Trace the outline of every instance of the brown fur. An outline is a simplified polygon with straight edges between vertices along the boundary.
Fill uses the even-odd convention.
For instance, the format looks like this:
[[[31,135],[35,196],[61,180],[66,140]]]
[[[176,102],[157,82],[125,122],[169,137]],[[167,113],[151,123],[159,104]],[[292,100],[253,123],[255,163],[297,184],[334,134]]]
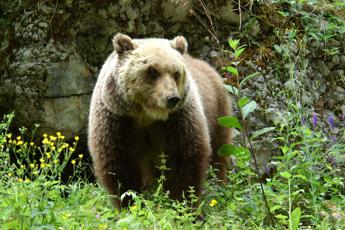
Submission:
[[[94,162],[95,173],[100,183],[105,186],[110,194],[115,196],[113,200],[115,207],[121,208],[121,203],[117,197],[127,190],[141,191],[144,186],[158,176],[159,156],[163,151],[167,157],[167,167],[165,189],[169,191],[171,198],[180,199],[183,193],[193,185],[197,196],[201,195],[202,185],[210,160],[218,170],[219,177],[225,182],[227,158],[219,157],[216,153],[220,146],[231,141],[230,130],[222,128],[216,124],[217,117],[230,114],[230,100],[222,85],[221,79],[214,69],[204,62],[193,58],[186,54],[187,46],[186,40],[180,36],[171,41],[163,39],[131,39],[127,35],[117,34],[113,40],[115,51],[109,56],[102,69],[95,87],[91,102],[89,121],[89,146]],[[175,106],[169,107],[167,102],[170,97],[180,98]]]

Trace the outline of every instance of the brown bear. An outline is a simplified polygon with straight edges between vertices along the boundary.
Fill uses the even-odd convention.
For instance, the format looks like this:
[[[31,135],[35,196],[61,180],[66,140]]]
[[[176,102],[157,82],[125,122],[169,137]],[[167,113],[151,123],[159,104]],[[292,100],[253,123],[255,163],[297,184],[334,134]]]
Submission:
[[[165,173],[166,180],[164,186],[171,198],[180,200],[183,194],[193,186],[198,197],[201,193],[203,180],[206,175],[210,161],[218,171],[218,177],[225,182],[228,159],[217,155],[218,148],[225,143],[230,143],[231,139],[230,130],[219,126],[216,121],[218,117],[230,114],[230,98],[223,88],[221,78],[213,68],[205,62],[194,58],[187,54],[187,43],[185,38],[181,36],[176,37],[172,40],[152,38],[142,39],[132,39],[128,36],[120,33],[113,38],[114,52],[108,57],[101,70],[91,100],[88,137],[89,147],[94,163],[95,174],[101,184],[105,186],[112,197],[115,207],[119,209],[124,205],[129,205],[119,201],[119,195],[128,190],[139,191],[153,179],[159,176],[158,168],[160,161],[159,157],[163,152],[166,156],[166,165],[168,169]]]

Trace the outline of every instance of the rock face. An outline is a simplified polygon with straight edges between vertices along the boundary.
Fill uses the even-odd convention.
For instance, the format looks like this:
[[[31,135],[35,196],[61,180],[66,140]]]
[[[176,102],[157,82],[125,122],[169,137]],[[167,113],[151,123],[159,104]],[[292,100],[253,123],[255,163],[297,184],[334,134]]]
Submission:
[[[15,111],[17,125],[31,127],[35,123],[39,123],[41,132],[52,132],[61,131],[68,137],[85,133],[90,96],[100,68],[105,59],[112,50],[111,37],[118,32],[128,33],[134,37],[144,37],[151,36],[172,38],[178,34],[182,34],[188,38],[192,52],[200,56],[205,47],[210,47],[209,35],[202,25],[196,21],[191,12],[193,6],[187,4],[188,1],[161,1],[133,1],[129,0],[111,1],[107,0],[89,1],[82,1],[67,0],[54,3],[47,1],[12,1],[8,4],[0,3],[4,10],[0,25],[3,32],[0,36],[1,41],[0,58],[0,116],[11,111]],[[229,7],[228,1],[220,1],[219,6]],[[226,38],[229,28],[222,30],[222,37]],[[203,56],[209,56],[204,51]]]

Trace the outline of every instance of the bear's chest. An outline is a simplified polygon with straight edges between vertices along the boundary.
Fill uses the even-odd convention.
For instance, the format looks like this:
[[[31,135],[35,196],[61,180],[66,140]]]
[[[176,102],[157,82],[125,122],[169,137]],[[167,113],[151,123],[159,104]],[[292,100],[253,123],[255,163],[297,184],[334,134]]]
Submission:
[[[142,182],[143,186],[147,186],[153,179],[159,176],[159,172],[158,168],[160,165],[160,157],[164,151],[164,147],[165,143],[164,136],[165,138],[164,128],[158,125],[153,125],[149,127],[142,127],[134,126],[132,131],[132,144],[135,150],[134,152],[135,154],[134,158],[136,163],[140,170],[142,175]]]

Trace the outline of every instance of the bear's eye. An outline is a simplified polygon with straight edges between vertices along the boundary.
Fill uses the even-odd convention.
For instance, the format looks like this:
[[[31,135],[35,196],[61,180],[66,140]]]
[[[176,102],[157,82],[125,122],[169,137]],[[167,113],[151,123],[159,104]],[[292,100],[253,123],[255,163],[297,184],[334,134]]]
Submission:
[[[175,72],[173,76],[176,81],[180,78],[180,73],[179,72]]]
[[[155,79],[159,77],[160,75],[160,74],[154,67],[150,66],[147,71],[147,73],[151,78]]]

